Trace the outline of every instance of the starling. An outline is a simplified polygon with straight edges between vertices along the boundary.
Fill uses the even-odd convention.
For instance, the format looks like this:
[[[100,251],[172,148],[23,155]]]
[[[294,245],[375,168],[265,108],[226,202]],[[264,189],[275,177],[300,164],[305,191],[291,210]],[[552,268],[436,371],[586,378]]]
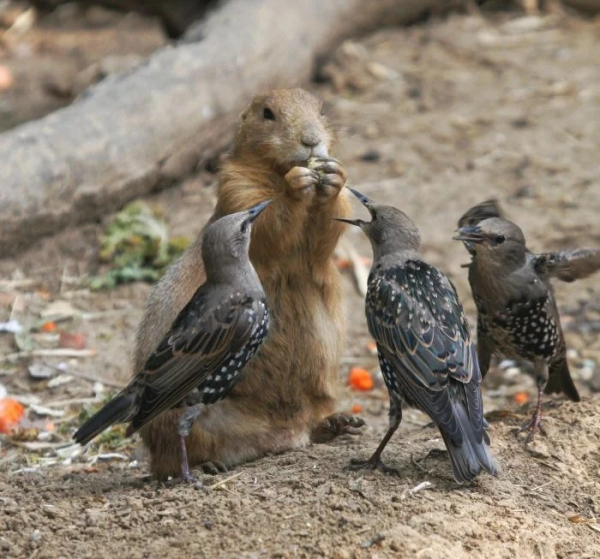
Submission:
[[[522,431],[529,431],[527,441],[531,440],[535,432],[540,429],[542,394],[563,393],[573,401],[580,401],[578,392],[571,378],[566,358],[566,346],[550,279],[555,278],[567,282],[586,277],[600,269],[600,249],[585,248],[540,254],[535,254],[527,250],[523,233],[516,224],[501,218],[488,218],[476,224],[459,228],[455,239],[468,243],[474,249],[474,256],[469,267],[469,279],[478,313],[478,355],[483,377],[487,373],[493,353],[500,353],[509,358],[527,360],[533,363],[538,394],[536,409],[531,420],[523,426]]]
[[[448,450],[455,478],[459,483],[471,481],[483,470],[495,475],[496,469],[489,448],[480,387],[481,377],[475,349],[470,336],[468,324],[454,286],[442,272],[422,260],[419,254],[420,236],[415,224],[402,212],[395,208],[374,203],[358,192],[350,189],[371,213],[371,221],[344,220],[361,228],[371,240],[374,258],[368,281],[366,312],[369,331],[376,341],[381,369],[390,395],[390,418],[389,429],[372,457],[366,462],[354,462],[355,467],[378,468],[388,472],[393,471],[381,462],[381,453],[400,424],[402,399],[429,415],[438,427]]]
[[[80,427],[72,438],[83,445],[111,425],[118,422],[130,422],[125,435],[130,436],[165,410],[187,403],[187,398],[195,391],[195,404],[184,411],[178,426],[182,456],[181,473],[185,481],[193,481],[189,469],[185,439],[202,408],[226,397],[240,377],[243,367],[256,353],[266,337],[268,329],[268,311],[262,286],[248,255],[252,222],[271,201],[265,201],[248,210],[224,216],[209,226],[203,236],[202,253],[207,279],[197,290],[189,302],[178,315],[171,328],[148,359],[144,367],[119,394]]]

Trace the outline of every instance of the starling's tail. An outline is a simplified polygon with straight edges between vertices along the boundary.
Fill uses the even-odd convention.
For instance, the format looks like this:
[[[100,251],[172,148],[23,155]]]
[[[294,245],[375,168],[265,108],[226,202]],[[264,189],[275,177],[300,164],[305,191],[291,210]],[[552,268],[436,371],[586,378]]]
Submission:
[[[545,394],[559,393],[563,393],[570,399],[575,402],[580,402],[580,397],[576,387],[571,377],[566,357],[564,357],[558,362],[549,366],[549,378],[544,390]]]
[[[128,393],[121,393],[114,398],[82,425],[76,432],[73,437],[75,441],[83,445],[114,423],[126,421],[132,414],[135,401],[134,394]]]
[[[462,437],[462,442],[459,446],[448,433],[441,431],[444,440],[448,451],[456,481],[460,483],[472,481],[483,469],[492,475],[497,475],[497,470],[489,448],[489,438],[482,426],[478,428],[472,424],[462,403],[452,402],[453,414],[459,427]]]

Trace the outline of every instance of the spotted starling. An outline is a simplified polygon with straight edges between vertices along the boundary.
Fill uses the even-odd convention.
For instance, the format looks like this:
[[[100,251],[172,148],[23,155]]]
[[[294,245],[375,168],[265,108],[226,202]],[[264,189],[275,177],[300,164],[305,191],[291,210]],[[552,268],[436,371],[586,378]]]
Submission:
[[[240,377],[243,368],[259,349],[268,332],[268,311],[262,286],[248,256],[252,223],[271,201],[265,201],[246,211],[224,216],[206,229],[203,239],[202,254],[207,279],[180,313],[169,331],[150,357],[142,371],[131,380],[130,384],[80,427],[73,437],[78,443],[85,444],[109,426],[118,422],[130,422],[126,435],[131,435],[162,412],[186,402],[186,398],[195,391],[197,403],[183,411],[178,430],[182,454],[182,477],[187,481],[193,480],[189,471],[185,438],[203,407],[226,397]]]
[[[527,360],[533,362],[538,393],[537,405],[532,419],[523,426],[523,431],[528,430],[528,442],[540,427],[542,395],[563,392],[574,402],[581,399],[571,378],[566,358],[566,346],[550,279],[555,278],[567,282],[586,277],[600,269],[600,249],[576,249],[536,255],[527,250],[522,230],[513,223],[501,218],[488,218],[474,225],[459,228],[455,239],[468,243],[475,253],[469,268],[469,280],[478,312],[478,355],[483,377],[487,373],[493,353],[500,353],[510,358]]]
[[[474,345],[471,340],[468,324],[454,286],[442,272],[423,261],[419,255],[420,235],[414,223],[404,213],[393,207],[376,204],[355,190],[350,189],[369,211],[372,219],[369,223],[359,219],[343,221],[360,227],[370,239],[374,255],[374,262],[369,275],[366,302],[366,312],[369,331],[376,341],[381,369],[390,395],[390,418],[389,429],[372,457],[366,462],[354,461],[354,467],[378,468],[390,473],[394,471],[381,463],[381,453],[400,424],[402,414],[401,405],[403,399],[429,415],[439,428],[449,453],[455,478],[459,483],[472,481],[483,469],[492,474],[497,472],[490,452],[480,388],[481,376]]]

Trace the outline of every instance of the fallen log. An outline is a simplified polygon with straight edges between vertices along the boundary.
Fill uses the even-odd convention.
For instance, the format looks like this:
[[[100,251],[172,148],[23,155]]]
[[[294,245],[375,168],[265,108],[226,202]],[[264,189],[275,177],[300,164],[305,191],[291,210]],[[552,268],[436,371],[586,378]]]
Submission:
[[[230,139],[239,112],[255,92],[277,86],[293,86],[306,83],[311,76],[315,57],[325,53],[342,40],[382,25],[410,23],[431,10],[443,10],[457,5],[459,0],[302,0],[230,0],[221,9],[210,14],[201,27],[202,40],[163,49],[151,56],[147,62],[130,73],[109,77],[88,91],[75,103],[37,121],[27,123],[0,135],[0,258],[16,253],[40,237],[51,234],[67,226],[98,219],[136,197],[155,191],[188,175],[204,156],[222,148]]]
[[[210,9],[215,6],[218,0],[29,0],[30,4],[37,8],[43,14],[49,12],[61,5],[74,2],[83,7],[98,5],[107,8],[126,12],[135,11],[145,15],[158,17],[167,35],[172,38],[177,38],[181,36],[192,22],[202,17]]]

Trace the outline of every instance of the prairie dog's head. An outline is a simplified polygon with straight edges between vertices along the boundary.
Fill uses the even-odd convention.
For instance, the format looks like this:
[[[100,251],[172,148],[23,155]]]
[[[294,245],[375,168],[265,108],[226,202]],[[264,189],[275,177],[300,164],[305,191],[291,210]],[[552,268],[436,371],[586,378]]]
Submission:
[[[310,157],[327,157],[334,142],[335,136],[327,119],[323,114],[322,101],[303,89],[280,89],[256,96],[242,114],[241,121],[236,137],[234,155],[238,157],[251,157],[263,160],[284,174],[295,165],[304,165]]]

